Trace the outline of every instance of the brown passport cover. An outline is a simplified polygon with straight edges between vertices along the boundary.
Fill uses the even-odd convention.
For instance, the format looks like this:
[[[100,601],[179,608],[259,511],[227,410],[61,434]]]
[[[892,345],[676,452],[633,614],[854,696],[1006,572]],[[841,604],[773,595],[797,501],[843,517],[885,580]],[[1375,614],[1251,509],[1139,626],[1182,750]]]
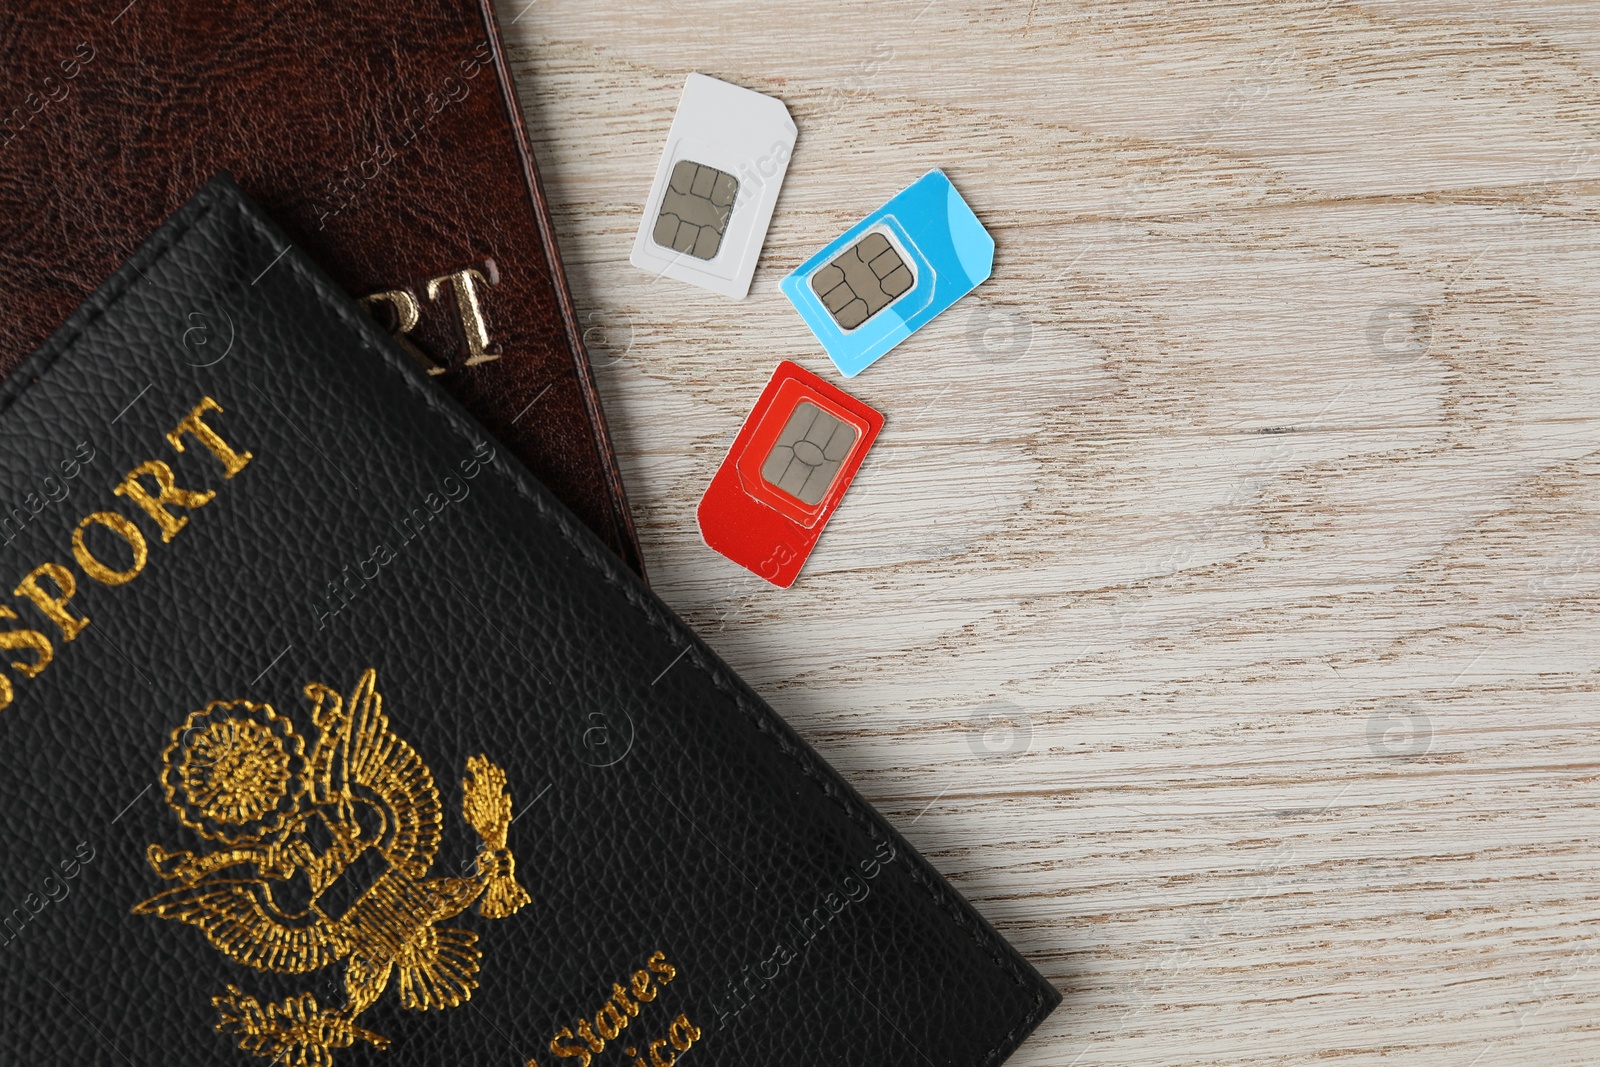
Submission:
[[[0,373],[9,374],[159,225],[219,170],[226,170],[352,295],[361,297],[391,332],[410,325],[403,338],[445,387],[636,572],[643,565],[490,0],[275,0],[251,5],[178,0],[96,0],[85,4],[24,0],[0,7],[0,53],[7,69],[0,97]],[[225,344],[229,326],[198,315],[180,342],[209,358]]]

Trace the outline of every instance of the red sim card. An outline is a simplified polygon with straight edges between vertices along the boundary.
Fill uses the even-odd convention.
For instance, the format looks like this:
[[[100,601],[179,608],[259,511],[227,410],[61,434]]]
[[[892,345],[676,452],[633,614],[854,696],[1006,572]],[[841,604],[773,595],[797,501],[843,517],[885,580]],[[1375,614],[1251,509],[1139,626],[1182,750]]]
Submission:
[[[697,514],[703,538],[709,547],[777,586],[791,587],[884,423],[882,415],[789,360],[778,365],[700,503]]]

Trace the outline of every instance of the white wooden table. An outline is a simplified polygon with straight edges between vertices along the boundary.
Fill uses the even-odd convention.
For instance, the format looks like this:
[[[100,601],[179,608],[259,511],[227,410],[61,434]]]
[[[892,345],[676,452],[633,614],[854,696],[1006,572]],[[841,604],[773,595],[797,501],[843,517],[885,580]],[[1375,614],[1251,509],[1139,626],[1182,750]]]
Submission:
[[[1600,9],[1591,3],[1339,2],[1252,4],[832,2],[505,0],[500,10],[656,588],[1063,990],[1065,1002],[1013,1062],[1023,1065],[1294,1064],[1558,1065],[1600,1062],[1600,714],[1600,184]],[[750,298],[739,304],[631,269],[627,254],[685,74],[697,69],[782,97],[801,137]],[[693,508],[777,359],[794,357],[886,413],[888,426],[795,588],[776,591],[702,546]],[[844,384],[777,288],[783,274],[931,166],[944,167],[999,243],[992,280],[861,377]]]

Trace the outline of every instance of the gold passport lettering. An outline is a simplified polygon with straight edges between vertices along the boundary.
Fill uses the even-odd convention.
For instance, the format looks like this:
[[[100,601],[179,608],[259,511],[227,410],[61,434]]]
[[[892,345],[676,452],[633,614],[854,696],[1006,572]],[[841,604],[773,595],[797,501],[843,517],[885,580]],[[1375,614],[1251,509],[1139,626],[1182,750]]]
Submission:
[[[107,587],[121,586],[137,577],[148,564],[148,543],[142,531],[128,517],[114,511],[98,510],[83,517],[70,537],[71,556],[84,576]],[[212,502],[216,491],[181,488],[171,467],[158,460],[148,460],[130,470],[112,493],[131,501],[155,526],[165,544],[187,525],[188,516],[174,513],[172,507],[191,511]],[[73,571],[61,563],[48,560],[31,569],[13,590],[58,631],[63,642],[72,642],[92,621],[70,605],[79,588]],[[223,465],[224,479],[233,479],[253,457],[251,451],[238,452],[205,419],[224,410],[217,401],[207,395],[164,438],[179,454],[186,450],[185,438],[193,438]],[[54,646],[49,636],[39,628],[0,630],[0,649],[31,653],[32,660],[12,659],[9,666],[25,679],[33,679],[54,660]],[[11,677],[0,671],[0,711],[9,706],[15,697]],[[128,560],[126,564],[105,558],[106,547],[120,540]],[[22,621],[10,606],[0,605],[0,620]],[[104,532],[99,550],[90,545],[89,535],[96,527]]]
[[[222,413],[220,405],[211,397],[204,397],[198,405],[172,430],[165,435],[167,442],[179,453],[185,452],[184,435],[192,435],[224,464],[224,477],[231,480],[253,457],[251,452],[238,453],[228,445],[218,433],[205,423],[203,416],[208,412]]]
[[[499,355],[488,353],[489,337],[474,281],[487,285],[497,283],[475,268],[469,267],[429,280],[427,284],[427,294],[430,300],[438,301],[442,284],[448,281],[453,295],[464,336],[468,345],[469,357],[464,364],[470,366],[497,359]]]
[[[480,295],[480,286],[498,285],[499,275],[493,259],[484,262],[487,271],[469,266],[428,279],[422,287],[427,299],[436,304],[453,303],[461,335],[468,351],[464,366],[472,366],[499,359],[500,354],[491,350],[492,342]],[[378,305],[385,305],[393,315],[391,335],[430,375],[443,374],[448,368],[424,353],[408,335],[421,323],[422,306],[417,294],[408,288],[397,288],[370,294],[360,298],[360,304],[376,317]]]
[[[506,919],[531,901],[517,879],[507,840],[513,810],[505,772],[481,754],[466,760],[461,814],[481,843],[465,877],[429,877],[442,837],[442,801],[431,771],[408,742],[393,733],[370,668],[347,697],[315,681],[303,687],[317,735],[307,746],[288,717],[246,700],[213,701],[176,726],[162,755],[162,781],[167,802],[180,822],[215,847],[208,851],[173,850],[151,843],[146,856],[154,872],[177,885],[135,905],[132,912],[196,926],[211,945],[237,964],[275,974],[305,974],[343,964],[342,1003],[325,1005],[310,991],[267,1004],[233,984],[212,999],[218,1032],[234,1037],[242,1050],[278,1063],[331,1067],[333,1051],[362,1043],[386,1049],[389,1039],[355,1023],[394,984],[403,1009],[451,1009],[471,999],[482,961],[476,932],[443,925],[473,907],[486,919]]]
[[[614,983],[611,995],[590,1018],[584,1018],[558,1031],[549,1044],[550,1051],[559,1059],[578,1059],[577,1067],[589,1067],[593,1059],[605,1051],[609,1042],[618,1043],[634,1018],[639,1018],[643,1005],[655,1000],[663,987],[677,978],[677,969],[657,950],[647,959],[645,968],[631,974],[626,987],[620,982]],[[640,1040],[627,1043],[622,1051],[628,1059],[626,1067],[673,1067],[679,1053],[686,1052],[702,1034],[681,1013],[669,1024],[667,1036],[650,1041]],[[529,1060],[526,1067],[538,1067],[537,1060]]]
[[[430,375],[443,374],[446,368],[434,362],[406,336],[420,323],[420,309],[414,295],[406,289],[377,292],[360,298],[360,302],[367,311],[377,317],[376,307],[379,303],[388,304],[395,314],[395,326],[390,332],[394,340]]]
[[[119,513],[100,511],[85,517],[72,535],[73,557],[88,576],[105,585],[114,586],[123,584],[135,577],[143,570],[148,558],[148,546],[142,534],[135,525]],[[132,563],[126,570],[117,570],[94,556],[85,539],[85,532],[92,525],[103,526],[125,541],[131,553]]]
[[[175,483],[175,475],[166,463],[152,460],[135,467],[113,491],[116,495],[125,496],[147,513],[159,525],[163,542],[169,542],[188,522],[188,517],[175,515],[168,508],[169,504],[191,510],[209,503],[215,496],[214,491],[195,491],[178,488]],[[152,497],[141,483],[140,478],[150,478],[157,484],[158,494]]]

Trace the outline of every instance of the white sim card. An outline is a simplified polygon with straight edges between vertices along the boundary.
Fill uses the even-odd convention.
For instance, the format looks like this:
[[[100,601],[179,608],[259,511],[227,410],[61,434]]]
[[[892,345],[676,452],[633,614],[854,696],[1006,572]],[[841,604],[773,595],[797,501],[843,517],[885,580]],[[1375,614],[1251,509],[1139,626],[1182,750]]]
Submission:
[[[784,104],[778,99],[694,72],[687,79],[649,195],[630,259],[634,266],[740,300],[747,295],[798,131]]]

